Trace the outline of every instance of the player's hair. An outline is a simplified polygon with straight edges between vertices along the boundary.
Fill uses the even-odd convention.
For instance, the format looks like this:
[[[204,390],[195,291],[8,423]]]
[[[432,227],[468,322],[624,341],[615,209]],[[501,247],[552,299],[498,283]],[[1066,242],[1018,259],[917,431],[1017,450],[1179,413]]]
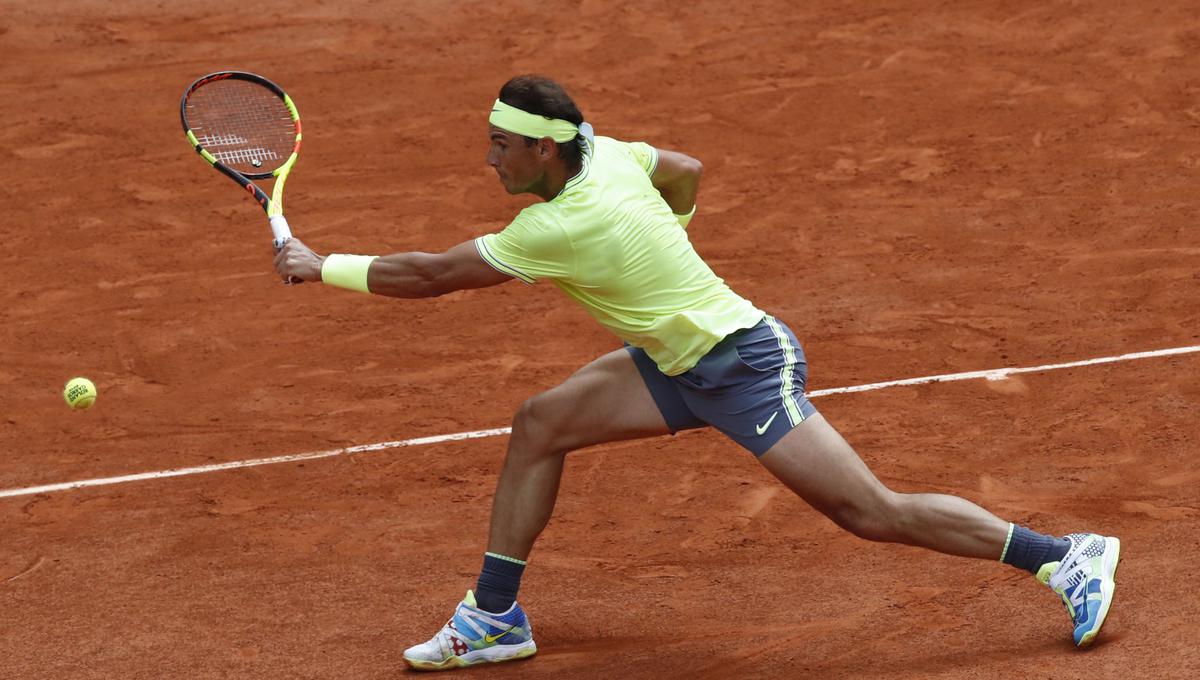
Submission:
[[[499,99],[505,103],[530,113],[567,121],[576,125],[584,123],[584,117],[563,87],[551,79],[536,75],[521,75],[511,79],[501,88]],[[558,144],[558,155],[571,167],[582,163],[584,138],[581,134],[572,142]],[[525,137],[527,146],[537,142],[533,138]]]

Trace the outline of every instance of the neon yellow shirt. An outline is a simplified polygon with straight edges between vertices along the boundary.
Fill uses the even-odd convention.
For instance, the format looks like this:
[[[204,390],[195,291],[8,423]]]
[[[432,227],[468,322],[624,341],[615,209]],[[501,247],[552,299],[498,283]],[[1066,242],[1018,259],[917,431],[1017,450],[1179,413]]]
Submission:
[[[731,290],[696,253],[679,223],[650,180],[658,160],[657,150],[645,143],[627,143],[605,137],[596,137],[594,153],[554,199],[525,208],[504,230],[476,239],[478,253],[494,268],[530,284],[546,278],[582,305],[596,320],[630,345],[644,349],[665,375],[676,375],[691,369],[716,343],[735,330],[755,326],[765,314]]]

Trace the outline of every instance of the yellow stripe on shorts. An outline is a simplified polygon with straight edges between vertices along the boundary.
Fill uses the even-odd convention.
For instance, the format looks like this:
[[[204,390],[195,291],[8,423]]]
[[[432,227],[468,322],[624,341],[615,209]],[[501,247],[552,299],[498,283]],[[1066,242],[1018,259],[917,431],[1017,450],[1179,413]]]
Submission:
[[[780,392],[786,412],[793,427],[803,421],[804,417],[793,394],[794,366],[797,362],[795,350],[787,334],[772,316],[766,315],[764,319],[776,337],[785,358],[785,364],[780,373],[782,383]]]

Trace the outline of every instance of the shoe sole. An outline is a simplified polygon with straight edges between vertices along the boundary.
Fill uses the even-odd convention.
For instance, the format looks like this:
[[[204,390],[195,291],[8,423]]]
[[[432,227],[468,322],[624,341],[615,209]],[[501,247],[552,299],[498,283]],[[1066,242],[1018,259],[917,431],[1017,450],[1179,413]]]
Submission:
[[[1120,541],[1114,537],[1106,537],[1105,540],[1113,543],[1114,548],[1109,556],[1109,551],[1105,551],[1104,559],[1102,566],[1106,576],[1101,585],[1101,606],[1097,614],[1097,622],[1093,629],[1083,635],[1077,645],[1081,648],[1090,646],[1098,635],[1105,621],[1113,600],[1115,592],[1115,575],[1119,565]]]
[[[511,650],[499,645],[471,652],[463,656],[453,656],[440,662],[435,662],[416,660],[404,656],[404,661],[411,669],[419,671],[437,671],[461,668],[488,663],[497,663],[522,659],[531,657],[536,654],[537,648],[532,639],[520,645],[511,645]]]

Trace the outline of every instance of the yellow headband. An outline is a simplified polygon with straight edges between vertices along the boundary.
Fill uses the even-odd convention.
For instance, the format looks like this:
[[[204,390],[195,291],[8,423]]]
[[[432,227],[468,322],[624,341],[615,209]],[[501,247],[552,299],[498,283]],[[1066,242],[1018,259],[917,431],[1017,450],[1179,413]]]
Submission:
[[[494,104],[489,119],[491,124],[501,129],[535,139],[548,137],[559,143],[571,141],[581,132],[579,127],[565,120],[550,118],[530,113],[509,105],[497,99]]]

